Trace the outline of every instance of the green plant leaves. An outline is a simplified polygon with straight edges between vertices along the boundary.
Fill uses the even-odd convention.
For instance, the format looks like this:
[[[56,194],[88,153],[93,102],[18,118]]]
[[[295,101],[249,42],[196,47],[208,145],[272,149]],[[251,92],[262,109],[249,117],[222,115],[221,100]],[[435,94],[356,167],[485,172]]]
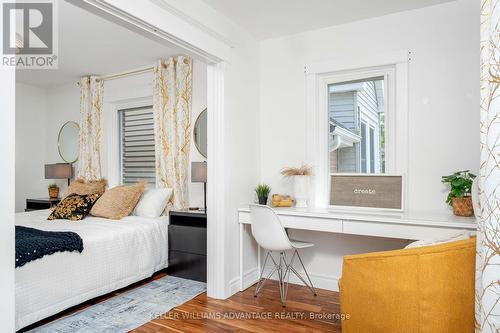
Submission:
[[[260,198],[264,198],[268,197],[270,192],[271,192],[271,188],[269,185],[265,184],[259,184],[255,189],[255,191],[258,197]]]
[[[477,176],[469,172],[469,170],[465,170],[463,171],[458,171],[448,176],[442,176],[442,183],[450,185],[450,191],[447,197],[446,201],[450,206],[452,203],[452,198],[459,198],[463,197],[470,196],[472,187],[473,180]]]

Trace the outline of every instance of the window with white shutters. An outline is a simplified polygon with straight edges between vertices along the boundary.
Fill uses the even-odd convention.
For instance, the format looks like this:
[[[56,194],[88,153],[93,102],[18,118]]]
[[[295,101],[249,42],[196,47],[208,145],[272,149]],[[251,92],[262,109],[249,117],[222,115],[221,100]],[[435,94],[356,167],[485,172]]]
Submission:
[[[141,181],[145,181],[151,184],[155,184],[156,180],[155,152],[154,131],[154,123],[152,106],[141,107],[119,110],[120,146],[120,160],[121,184],[131,184]]]

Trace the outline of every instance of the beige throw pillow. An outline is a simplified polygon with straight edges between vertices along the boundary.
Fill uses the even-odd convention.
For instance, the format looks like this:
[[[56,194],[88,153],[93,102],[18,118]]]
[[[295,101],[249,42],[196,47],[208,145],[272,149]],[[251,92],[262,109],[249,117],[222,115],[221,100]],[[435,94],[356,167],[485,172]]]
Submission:
[[[411,243],[404,248],[417,248],[419,247],[435,245],[447,243],[462,240],[466,240],[470,238],[471,238],[472,234],[468,231],[464,231],[464,232],[459,233],[449,237],[434,238],[434,239],[419,240]]]
[[[139,183],[134,185],[124,186],[118,186],[108,190],[102,195],[94,205],[90,213],[94,216],[112,219],[120,219],[129,215],[133,211],[145,189],[145,183]]]
[[[96,181],[85,182],[81,179],[76,179],[78,180],[73,181],[70,185],[65,192],[64,197],[66,197],[72,194],[85,195],[93,194],[97,193],[99,196],[103,194],[107,184],[107,180],[103,179]]]

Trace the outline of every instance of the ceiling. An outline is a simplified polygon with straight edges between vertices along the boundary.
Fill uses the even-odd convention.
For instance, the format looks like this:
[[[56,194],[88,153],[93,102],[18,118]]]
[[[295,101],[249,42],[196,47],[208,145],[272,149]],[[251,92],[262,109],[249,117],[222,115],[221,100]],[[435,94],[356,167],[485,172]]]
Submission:
[[[168,48],[161,44],[104,19],[64,1],[58,1],[59,15],[59,70],[18,70],[16,74],[16,81],[24,83],[49,88],[77,81],[79,77],[89,74],[96,74],[101,75],[110,74],[146,66],[153,64],[156,59],[180,53],[172,48]]]
[[[453,0],[202,0],[206,3],[223,14],[235,23],[241,25],[258,39],[267,39],[326,27],[402,11],[414,9],[448,2]]]
[[[146,37],[102,18],[64,1],[58,1],[59,17],[59,70],[18,70],[16,78],[18,82],[49,88],[77,81],[79,77],[89,74],[105,75],[146,66],[161,57],[165,57],[180,53],[174,47],[170,48]],[[250,0],[202,0],[237,24],[242,26],[259,39],[263,39],[287,35],[381,15],[443,3],[451,0]]]

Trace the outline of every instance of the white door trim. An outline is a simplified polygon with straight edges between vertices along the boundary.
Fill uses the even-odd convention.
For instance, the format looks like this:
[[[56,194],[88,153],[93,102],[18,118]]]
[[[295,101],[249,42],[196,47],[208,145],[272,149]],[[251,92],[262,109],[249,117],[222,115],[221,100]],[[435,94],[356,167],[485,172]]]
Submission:
[[[1,250],[0,259],[1,274],[0,275],[0,293],[2,300],[0,303],[0,311],[2,315],[1,327],[4,332],[15,332],[15,267],[14,263],[15,253],[15,195],[4,195],[0,203],[0,220],[2,221],[0,227],[0,246]],[[3,175],[0,180],[0,185],[5,193],[15,193],[15,128],[16,78],[16,71],[14,67],[7,67],[0,69],[0,113],[0,130],[2,161],[0,165],[0,172]]]
[[[232,53],[232,45],[220,38],[216,38],[205,30],[199,30],[201,25],[194,20],[186,20],[187,15],[168,5],[165,1],[145,0],[140,1],[132,0],[65,0],[71,3],[113,22],[120,24],[131,30],[158,41],[184,49],[192,55],[211,63],[216,63],[222,61],[228,61]]]
[[[208,65],[207,70],[207,87],[208,85],[207,98],[208,118],[207,122],[208,126],[207,151],[208,160],[207,171],[207,294],[211,297],[223,299],[226,298],[225,271],[225,196],[225,169],[224,165],[225,157],[225,146],[224,131],[222,127],[224,123],[224,63]]]
[[[207,225],[207,258],[208,262],[207,283],[207,293],[209,297],[225,299],[230,295],[225,281],[224,268],[226,227],[225,222],[225,189],[224,160],[225,143],[224,138],[224,120],[225,116],[224,97],[224,69],[225,63],[230,62],[232,53],[230,46],[223,42],[205,36],[182,18],[175,10],[166,6],[154,9],[149,7],[156,5],[149,1],[87,0],[80,1],[68,0],[76,5],[97,15],[169,45],[175,45],[184,49],[186,53],[190,54],[207,63],[207,87],[208,115],[207,136],[208,148]],[[190,29],[178,29],[187,24]],[[148,7],[148,11],[140,10],[144,7]],[[141,13],[140,17],[131,13]],[[186,41],[187,36],[190,40]]]

